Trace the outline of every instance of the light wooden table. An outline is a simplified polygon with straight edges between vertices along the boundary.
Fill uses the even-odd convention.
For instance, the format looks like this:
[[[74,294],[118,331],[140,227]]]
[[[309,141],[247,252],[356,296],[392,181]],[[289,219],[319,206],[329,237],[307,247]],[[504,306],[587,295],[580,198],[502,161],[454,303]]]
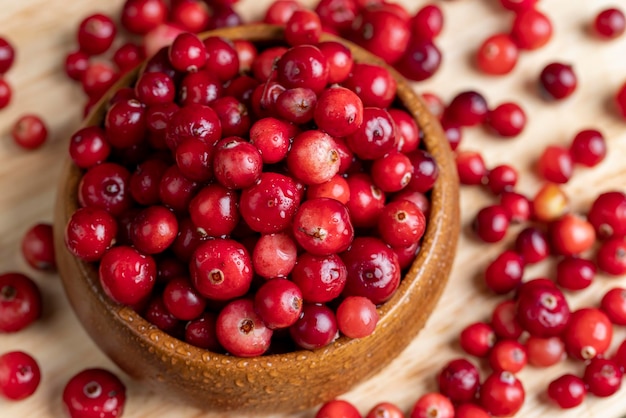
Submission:
[[[167,403],[127,378],[94,346],[75,318],[66,301],[58,277],[31,271],[22,259],[18,245],[25,230],[37,221],[51,221],[55,186],[66,151],[68,136],[80,121],[84,100],[77,86],[68,82],[62,71],[62,56],[76,46],[73,39],[76,26],[84,16],[98,11],[113,13],[119,9],[122,0],[0,0],[0,32],[17,46],[18,59],[7,77],[14,88],[14,103],[0,114],[0,271],[19,270],[34,276],[44,293],[45,306],[43,319],[20,333],[0,336],[0,352],[22,349],[32,353],[41,364],[43,379],[40,387],[31,398],[14,404],[0,399],[1,417],[63,417],[60,395],[66,381],[82,368],[98,366],[110,368],[122,376],[129,389],[124,417],[151,417],[234,416],[203,413],[178,404]],[[626,37],[606,43],[589,36],[585,28],[597,11],[611,4],[626,4],[609,0],[578,1],[562,0],[541,1],[541,7],[553,20],[556,36],[540,51],[523,53],[515,71],[507,77],[493,78],[478,74],[470,64],[473,50],[490,34],[508,29],[512,17],[493,0],[438,1],[445,13],[445,29],[438,42],[445,54],[443,67],[435,77],[417,87],[423,91],[435,91],[448,101],[458,90],[479,89],[493,105],[506,100],[516,100],[526,109],[529,120],[525,133],[512,141],[498,140],[479,128],[465,130],[461,148],[481,150],[489,166],[509,162],[522,173],[518,189],[532,196],[540,184],[532,165],[545,144],[567,144],[577,130],[589,127],[600,129],[608,139],[609,156],[595,169],[577,169],[574,177],[566,187],[574,210],[584,211],[597,193],[611,189],[626,189],[626,121],[620,120],[610,106],[611,96],[626,79]],[[392,401],[408,411],[420,394],[436,389],[434,376],[448,360],[462,355],[456,336],[467,322],[485,320],[500,298],[489,294],[480,281],[481,272],[490,259],[514,237],[515,227],[501,246],[477,243],[466,228],[478,208],[496,199],[476,187],[462,190],[462,215],[464,227],[450,283],[423,333],[387,368],[344,396],[365,412],[379,401]],[[609,399],[599,400],[590,396],[581,407],[563,413],[546,402],[544,390],[550,380],[566,371],[580,373],[583,365],[567,362],[541,371],[528,367],[519,374],[527,390],[527,402],[518,417],[559,417],[612,418],[626,415],[626,388]],[[572,97],[561,103],[546,103],[538,97],[534,82],[542,66],[555,59],[572,63],[579,77],[579,87]],[[51,140],[39,151],[26,152],[17,148],[7,135],[14,120],[26,111],[41,114],[49,124]],[[626,279],[599,276],[591,288],[570,297],[572,306],[596,305],[605,290],[616,285],[626,286]],[[240,0],[239,9],[246,18],[259,17],[270,0]],[[527,269],[526,279],[552,273],[548,262]],[[424,0],[401,0],[413,12]],[[616,328],[614,346],[623,340],[625,331]],[[312,417],[313,412],[298,415]]]

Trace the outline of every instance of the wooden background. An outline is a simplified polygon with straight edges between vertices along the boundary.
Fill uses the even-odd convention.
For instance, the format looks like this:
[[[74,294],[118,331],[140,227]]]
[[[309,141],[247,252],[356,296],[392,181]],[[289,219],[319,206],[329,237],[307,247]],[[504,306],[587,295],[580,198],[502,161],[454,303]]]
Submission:
[[[178,404],[164,404],[157,396],[129,380],[93,345],[71,312],[56,275],[42,274],[28,268],[20,255],[19,242],[26,229],[38,221],[51,222],[56,180],[66,153],[68,137],[80,121],[84,100],[78,87],[68,82],[62,71],[63,55],[75,47],[74,34],[79,20],[95,11],[117,13],[123,0],[0,0],[0,32],[17,46],[18,59],[7,77],[15,90],[12,106],[0,112],[0,271],[18,270],[32,275],[42,288],[45,303],[44,318],[20,333],[0,336],[0,352],[21,349],[32,353],[41,364],[43,380],[33,397],[14,404],[0,399],[2,417],[62,417],[60,394],[68,378],[85,367],[108,367],[122,376],[129,390],[124,417],[216,417],[227,416],[201,412]],[[446,16],[445,28],[438,42],[444,52],[444,66],[434,78],[417,86],[420,91],[435,91],[447,100],[463,89],[479,89],[493,106],[508,99],[522,103],[530,120],[524,134],[513,140],[499,140],[480,128],[466,129],[461,148],[481,150],[489,166],[509,162],[522,173],[518,190],[532,196],[540,183],[533,171],[533,163],[546,144],[567,144],[578,130],[591,127],[602,130],[608,140],[609,156],[595,169],[578,169],[565,189],[572,199],[572,209],[584,212],[597,193],[612,189],[626,189],[626,121],[619,119],[611,104],[612,95],[626,79],[626,36],[606,43],[588,34],[588,24],[598,11],[611,4],[626,5],[623,1],[599,0],[588,1],[542,0],[539,7],[552,18],[556,36],[540,51],[523,53],[513,74],[498,79],[481,75],[472,66],[472,53],[487,35],[508,29],[512,16],[499,7],[497,0],[438,1]],[[462,354],[457,342],[458,332],[469,322],[487,319],[491,309],[501,298],[488,294],[479,277],[488,261],[511,241],[519,227],[513,228],[502,245],[486,245],[473,240],[466,228],[477,209],[496,199],[477,187],[462,190],[463,231],[450,283],[424,331],[388,368],[344,396],[357,404],[364,413],[381,400],[395,402],[407,411],[421,394],[435,389],[434,376],[447,361]],[[588,398],[581,407],[563,413],[547,402],[544,393],[547,382],[566,371],[580,374],[583,365],[567,362],[547,369],[526,368],[519,375],[527,390],[527,402],[518,417],[618,417],[626,414],[626,388],[607,400]],[[572,63],[579,78],[579,89],[565,102],[547,103],[538,96],[535,81],[541,68],[554,59]],[[14,120],[26,111],[42,115],[50,126],[50,141],[42,148],[32,153],[18,149],[7,135]],[[626,279],[599,276],[592,287],[569,297],[573,307],[597,304],[606,288],[626,285]],[[258,18],[270,0],[241,0],[237,7],[247,19]],[[552,273],[552,264],[546,262],[526,270],[526,279]],[[400,0],[412,12],[425,3],[421,0]],[[614,346],[623,341],[626,331],[616,328]],[[313,417],[313,410],[297,416]],[[301,1],[313,5],[313,0]]]

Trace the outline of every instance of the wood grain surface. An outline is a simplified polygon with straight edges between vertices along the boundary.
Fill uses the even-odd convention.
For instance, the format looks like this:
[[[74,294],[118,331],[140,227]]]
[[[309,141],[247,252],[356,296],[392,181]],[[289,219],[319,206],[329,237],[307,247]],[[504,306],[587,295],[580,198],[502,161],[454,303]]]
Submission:
[[[57,275],[37,273],[28,267],[20,255],[20,241],[25,231],[36,222],[51,222],[56,183],[66,151],[68,137],[81,120],[84,97],[77,86],[67,81],[62,69],[63,55],[75,48],[74,33],[78,22],[89,13],[118,11],[123,0],[0,0],[0,34],[9,38],[17,48],[18,57],[7,77],[15,90],[12,104],[0,113],[0,271],[20,271],[30,274],[42,288],[45,305],[43,318],[22,332],[0,336],[0,352],[19,349],[30,352],[41,363],[42,384],[31,398],[13,403],[0,399],[1,417],[62,417],[61,393],[68,378],[85,367],[106,367],[119,373],[129,388],[124,417],[224,417],[233,415],[204,413],[177,403],[168,403],[122,374],[92,343],[70,310]],[[597,193],[613,189],[626,190],[626,121],[620,120],[611,104],[612,95],[626,79],[626,36],[611,42],[600,41],[588,33],[588,24],[601,8],[615,4],[625,5],[622,0],[595,0],[591,1],[545,0],[539,6],[553,19],[555,36],[542,50],[523,53],[514,72],[500,79],[482,75],[473,68],[472,55],[479,43],[491,33],[508,30],[512,17],[493,0],[438,1],[446,16],[445,28],[438,42],[444,52],[444,65],[434,78],[415,86],[420,91],[434,91],[447,100],[461,90],[476,89],[482,92],[492,106],[511,99],[523,105],[530,120],[523,134],[512,140],[499,140],[480,128],[465,129],[461,148],[480,150],[489,166],[508,162],[522,173],[517,190],[532,196],[541,184],[532,166],[546,144],[568,144],[575,133],[584,128],[599,128],[608,140],[609,154],[604,162],[594,169],[577,168],[573,178],[565,187],[574,211],[584,212]],[[462,189],[462,232],[450,282],[426,328],[397,359],[381,372],[342,397],[355,403],[363,413],[382,400],[396,403],[406,411],[422,393],[436,389],[434,376],[448,360],[462,355],[456,337],[465,324],[488,319],[491,309],[502,299],[487,292],[481,281],[481,273],[489,260],[510,243],[520,226],[513,227],[502,244],[489,245],[476,242],[467,227],[478,208],[496,200],[482,189],[475,187]],[[527,401],[518,416],[526,418],[553,417],[617,418],[626,415],[626,388],[607,400],[588,397],[582,406],[569,411],[560,411],[546,401],[545,388],[550,380],[564,372],[581,373],[583,364],[567,361],[547,369],[525,368],[519,375],[527,391]],[[543,65],[556,60],[572,63],[579,78],[579,87],[570,99],[557,103],[543,101],[537,93],[536,78]],[[13,121],[25,112],[40,114],[49,124],[50,140],[42,149],[26,153],[13,144],[8,134]],[[599,275],[590,288],[568,296],[573,308],[597,304],[606,289],[626,285],[626,279]],[[237,7],[248,20],[260,17],[269,0],[241,0]],[[525,278],[553,275],[554,262],[544,262],[526,269]],[[425,2],[420,0],[399,0],[412,12]],[[616,326],[613,347],[626,337],[625,330]],[[296,416],[313,417],[314,410]],[[303,4],[314,4],[314,0],[303,0]]]

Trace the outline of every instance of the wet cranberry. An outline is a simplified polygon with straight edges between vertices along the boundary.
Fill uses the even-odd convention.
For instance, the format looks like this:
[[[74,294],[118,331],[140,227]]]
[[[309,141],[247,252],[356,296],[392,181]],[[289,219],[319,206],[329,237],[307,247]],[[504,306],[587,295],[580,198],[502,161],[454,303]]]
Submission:
[[[375,186],[371,177],[365,173],[356,173],[348,176],[347,179],[350,197],[346,205],[350,213],[352,222],[355,228],[364,227],[372,227],[377,226],[378,218],[385,204],[385,194],[379,188]]]
[[[69,153],[74,163],[79,167],[85,169],[103,162],[107,159],[111,151],[110,145],[106,138],[104,130],[98,127],[93,126],[83,128],[74,133],[70,139],[69,148]]]
[[[311,350],[320,348],[326,346],[336,339],[338,330],[336,318],[333,310],[324,305],[310,304],[304,304],[301,317],[289,328],[290,334],[296,345],[304,349]]]
[[[348,147],[360,158],[366,160],[373,160],[382,157],[393,149],[397,147],[398,138],[396,134],[396,128],[393,120],[391,116],[385,109],[367,107],[363,109],[363,123],[350,135],[346,139]]]
[[[202,104],[192,103],[181,108],[172,115],[167,128],[165,140],[169,147],[173,150],[184,140],[188,138],[197,138],[211,145],[215,144],[221,137],[221,124],[217,113],[210,107]]]
[[[237,136],[244,136],[248,134],[250,127],[252,121],[247,107],[242,103],[233,97],[225,96],[217,99],[211,103],[211,107],[215,110],[219,117],[222,129],[222,137]]]
[[[116,148],[130,148],[139,144],[143,141],[146,131],[145,107],[140,101],[133,99],[122,101],[116,103],[110,107],[105,117],[105,129],[109,143]]]
[[[200,348],[203,348],[215,352],[221,352],[223,349],[217,340],[216,327],[217,315],[212,312],[206,312],[199,317],[188,322],[185,328],[185,342]]]
[[[318,184],[323,183],[329,180],[338,173],[341,163],[339,154],[336,143],[331,136],[319,130],[308,130],[299,134],[294,138],[286,160],[290,173],[298,180],[306,184]]]
[[[292,272],[292,280],[301,290],[303,299],[307,302],[316,303],[322,303],[329,302],[339,296],[345,287],[347,276],[347,269],[340,257],[335,254],[323,256],[313,255],[309,253],[304,253],[299,256]]]
[[[571,374],[565,374],[550,382],[547,391],[548,397],[560,407],[560,408],[565,409],[573,408],[581,404],[586,396],[587,390],[585,382],[580,378]]]
[[[302,311],[303,301],[303,296],[299,287],[292,281],[280,278],[276,278],[267,281],[255,292],[254,305],[255,310],[268,328],[272,329],[285,328],[294,324],[299,318]]]
[[[512,373],[505,371],[500,372],[495,372],[486,378],[480,388],[479,399],[480,404],[493,416],[500,417],[513,415],[521,409],[525,398],[525,392],[521,382]]]
[[[206,301],[192,285],[189,279],[184,277],[180,277],[169,280],[163,291],[163,302],[168,311],[177,318],[183,320],[192,320],[199,317],[203,313],[206,306]]]
[[[81,206],[86,207],[91,206],[101,208],[106,210],[115,216],[119,215],[130,207],[130,196],[128,190],[128,185],[130,174],[127,169],[118,164],[105,162],[94,166],[87,170],[83,176],[78,186],[78,200]]]
[[[176,217],[172,211],[160,205],[154,205],[146,208],[137,213],[131,223],[131,239],[134,247],[145,254],[156,254],[164,251],[172,244],[176,237],[178,232],[178,223]]]
[[[77,257],[85,261],[90,262],[98,261],[109,247],[112,245],[117,234],[118,225],[114,217],[109,214],[106,210],[92,207],[80,208],[73,213],[67,224],[64,237],[66,246],[71,253]]]
[[[71,418],[87,417],[114,418],[122,415],[124,408],[126,396],[126,389],[124,385],[117,376],[105,369],[93,368],[95,369],[86,369],[73,376],[67,383],[63,391],[63,402],[66,411]]]
[[[439,391],[446,396],[452,401],[456,403],[469,402],[475,399],[480,383],[480,379],[477,367],[469,361],[462,358],[449,361],[442,369],[438,375],[437,379]]]
[[[213,153],[213,170],[215,178],[221,185],[230,189],[242,189],[254,185],[261,175],[263,164],[261,155],[257,147],[239,137],[228,137],[219,141],[215,146]]]
[[[378,231],[383,241],[393,247],[405,247],[417,243],[423,237],[426,227],[426,220],[424,215],[420,208],[413,202],[406,200],[398,200],[385,205],[380,214],[378,219]]]
[[[156,264],[152,257],[142,254],[134,248],[127,246],[115,246],[106,251],[100,262],[99,271],[100,282],[106,294],[117,303],[128,305],[134,305],[143,301],[151,292],[156,279]]]
[[[352,134],[359,129],[364,119],[364,114],[363,103],[357,94],[347,88],[341,87],[331,87],[320,94],[319,98],[315,107],[314,114],[315,122],[320,129],[335,137],[344,137]]]
[[[256,146],[260,151],[263,162],[267,164],[271,164],[279,162],[286,156],[291,142],[290,142],[299,130],[295,126],[279,119],[269,117],[257,120],[250,128],[250,142]]]
[[[77,36],[78,43],[81,50],[89,55],[96,55],[107,51],[114,41],[117,30],[115,24],[111,18],[102,14],[94,14],[84,19],[79,25]]]
[[[0,333],[10,333],[20,331],[32,323],[40,317],[42,308],[42,300],[40,291],[36,283],[26,275],[19,273],[4,273],[0,275]]]
[[[326,198],[318,198],[303,202],[298,209],[293,219],[293,234],[298,244],[308,252],[315,255],[327,255],[344,251],[350,246],[354,237],[354,230],[347,207],[337,200]]]
[[[15,401],[27,398],[33,394],[39,385],[41,378],[40,368],[37,362],[32,356],[25,352],[21,351],[10,351],[0,355],[0,395],[6,399]]]

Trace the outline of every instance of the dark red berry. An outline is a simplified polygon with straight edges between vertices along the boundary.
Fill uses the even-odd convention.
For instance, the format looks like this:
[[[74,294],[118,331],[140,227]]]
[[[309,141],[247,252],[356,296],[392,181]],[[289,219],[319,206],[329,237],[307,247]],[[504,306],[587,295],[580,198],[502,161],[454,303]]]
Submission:
[[[5,273],[0,275],[0,333],[10,333],[19,331],[32,323],[41,316],[42,302],[41,294],[37,285],[34,281],[25,275],[20,273]]]
[[[40,368],[36,360],[30,355],[22,351],[10,351],[0,355],[0,395],[6,399],[15,401],[27,398],[33,394],[39,385],[41,378]]]
[[[557,404],[560,408],[565,409],[573,408],[581,404],[586,396],[587,390],[585,382],[580,378],[571,374],[565,374],[550,382],[547,391],[549,398]]]
[[[63,391],[63,403],[68,414],[71,418],[86,417],[114,418],[122,415],[124,409],[126,397],[126,388],[120,379],[108,370],[97,368],[86,369],[73,376],[67,383]]]

